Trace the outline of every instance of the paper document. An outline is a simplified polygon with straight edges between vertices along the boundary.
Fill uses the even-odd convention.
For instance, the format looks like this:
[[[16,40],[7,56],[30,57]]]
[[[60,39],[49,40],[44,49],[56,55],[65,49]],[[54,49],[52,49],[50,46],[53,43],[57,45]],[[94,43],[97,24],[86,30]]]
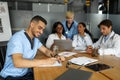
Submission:
[[[79,57],[77,58],[73,58],[70,60],[68,60],[72,63],[79,65],[86,65],[90,63],[92,63],[98,61],[97,59],[94,59],[86,57]]]
[[[47,65],[48,64],[44,65],[40,65],[40,67],[51,67],[58,66],[62,66],[62,63],[59,63],[57,60],[55,63],[50,65],[51,64]]]
[[[62,52],[57,54],[60,56],[68,57],[76,54],[78,53],[72,52]]]

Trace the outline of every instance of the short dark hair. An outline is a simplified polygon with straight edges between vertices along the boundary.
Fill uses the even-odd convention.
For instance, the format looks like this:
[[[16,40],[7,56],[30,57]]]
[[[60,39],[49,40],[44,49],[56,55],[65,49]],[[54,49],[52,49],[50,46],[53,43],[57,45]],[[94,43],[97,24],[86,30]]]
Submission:
[[[47,25],[47,21],[41,16],[37,15],[35,16],[31,19],[31,23],[33,21],[39,22],[37,21],[42,21],[42,22],[46,24],[44,25]]]
[[[58,21],[53,24],[52,33],[56,33],[57,31],[56,32],[56,28],[59,24],[63,27],[63,31],[62,33],[63,35],[65,31],[63,25],[60,21]]]
[[[106,20],[101,21],[99,25],[98,26],[99,29],[101,25],[104,25],[108,27],[108,29],[111,25],[112,27],[112,21],[108,19],[104,19]]]

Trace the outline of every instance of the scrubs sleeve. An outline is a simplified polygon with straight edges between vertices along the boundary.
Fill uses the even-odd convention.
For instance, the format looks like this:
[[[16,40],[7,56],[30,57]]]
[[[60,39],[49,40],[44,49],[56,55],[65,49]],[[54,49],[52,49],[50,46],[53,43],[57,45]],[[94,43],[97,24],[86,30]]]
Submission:
[[[9,41],[8,45],[7,49],[8,48],[7,52],[9,56],[13,55],[11,54],[20,53],[22,54],[23,53],[23,49],[21,39],[23,38],[18,37],[14,37]]]
[[[43,44],[38,40],[38,48],[37,46],[38,50]]]

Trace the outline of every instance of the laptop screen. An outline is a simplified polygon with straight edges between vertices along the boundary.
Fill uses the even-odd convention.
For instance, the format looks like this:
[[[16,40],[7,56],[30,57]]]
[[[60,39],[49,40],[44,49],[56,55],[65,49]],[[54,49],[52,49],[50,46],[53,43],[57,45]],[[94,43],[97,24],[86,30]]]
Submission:
[[[61,50],[72,50],[73,46],[72,48],[72,40],[54,40],[55,45],[57,45],[60,51]]]

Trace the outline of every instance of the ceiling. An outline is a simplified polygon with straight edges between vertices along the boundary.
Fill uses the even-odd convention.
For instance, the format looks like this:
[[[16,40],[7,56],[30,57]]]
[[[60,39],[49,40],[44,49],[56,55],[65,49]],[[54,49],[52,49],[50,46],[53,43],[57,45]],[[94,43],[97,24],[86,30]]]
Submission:
[[[68,1],[68,3],[70,3],[74,1],[74,0],[1,0],[1,1],[14,2],[26,2],[39,3],[47,3],[60,4],[64,4],[66,2],[64,1]]]

